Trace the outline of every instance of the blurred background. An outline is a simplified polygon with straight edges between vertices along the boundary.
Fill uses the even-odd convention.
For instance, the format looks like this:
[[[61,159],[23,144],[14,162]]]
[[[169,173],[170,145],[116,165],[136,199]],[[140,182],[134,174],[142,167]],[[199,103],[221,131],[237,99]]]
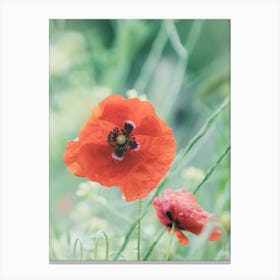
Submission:
[[[50,223],[50,260],[103,260],[106,252],[104,235],[100,231],[105,232],[109,240],[109,260],[112,260],[124,240],[125,234],[137,216],[138,201],[128,203],[122,199],[118,187],[104,188],[97,184],[72,175],[63,163],[62,157],[67,141],[77,137],[80,127],[89,117],[93,108],[104,98],[114,92],[127,97],[137,97],[151,101],[158,114],[173,130],[177,143],[177,153],[184,149],[209,118],[230,95],[230,20],[49,20],[49,84],[50,116],[50,183],[49,187]],[[172,260],[230,260],[230,159],[228,154],[215,169],[213,173],[196,194],[199,203],[206,211],[214,213],[220,221],[223,229],[223,238],[217,242],[211,242],[188,233],[190,241],[189,246],[182,246],[174,239],[169,255]],[[227,105],[207,130],[207,132],[180,163],[176,173],[172,175],[172,185],[168,186],[174,189],[184,188],[188,191],[193,191],[202,180],[209,169],[230,144],[230,109]],[[142,221],[141,251],[144,255],[162,228],[151,207]],[[164,260],[170,236],[165,233],[148,260]],[[124,260],[135,260],[137,255],[136,244],[136,230],[119,259]]]

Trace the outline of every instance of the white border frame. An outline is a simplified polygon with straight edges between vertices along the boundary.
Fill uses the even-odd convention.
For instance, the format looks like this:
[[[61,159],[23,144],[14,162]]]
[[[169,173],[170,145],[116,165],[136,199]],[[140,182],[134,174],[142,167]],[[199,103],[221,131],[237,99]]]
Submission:
[[[133,279],[256,279],[279,279],[279,220],[279,83],[279,2],[267,0],[263,1],[87,1],[7,1],[1,1],[1,177],[1,279]],[[177,265],[131,265],[49,265],[48,230],[48,32],[49,18],[231,18],[231,67],[232,71],[231,100],[231,192],[232,230],[231,265],[195,265],[191,264]]]

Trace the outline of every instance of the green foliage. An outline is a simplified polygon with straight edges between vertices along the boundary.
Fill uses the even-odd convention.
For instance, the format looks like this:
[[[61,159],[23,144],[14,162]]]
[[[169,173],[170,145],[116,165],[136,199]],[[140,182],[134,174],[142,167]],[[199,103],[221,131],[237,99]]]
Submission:
[[[140,259],[157,261],[166,259],[173,260],[230,260],[230,185],[230,161],[229,157],[230,145],[230,125],[229,94],[230,88],[229,39],[230,33],[228,20],[50,20],[50,201],[50,260],[92,260],[96,261],[109,260],[137,260],[138,256],[137,243],[140,247]],[[141,212],[138,218],[138,201],[127,203],[122,199],[118,188],[105,188],[96,183],[72,176],[61,159],[67,141],[77,136],[79,129],[88,118],[92,109],[105,97],[113,93],[118,93],[128,97],[136,94],[152,102],[158,114],[172,127],[177,144],[177,155],[169,174],[147,198],[143,199]],[[223,230],[223,238],[215,243],[207,241],[205,235],[197,236],[187,232],[190,243],[186,246],[180,245],[175,238],[171,240],[170,235],[157,220],[151,205],[152,199],[167,186],[175,189],[184,188],[189,191],[194,191],[201,206],[207,211],[215,214],[221,222]],[[137,242],[137,226],[141,220],[141,243]]]

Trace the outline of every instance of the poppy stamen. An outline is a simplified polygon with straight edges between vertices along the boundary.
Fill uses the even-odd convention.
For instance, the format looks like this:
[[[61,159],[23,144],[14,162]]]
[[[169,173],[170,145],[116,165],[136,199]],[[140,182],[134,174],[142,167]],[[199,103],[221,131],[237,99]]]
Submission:
[[[172,215],[170,211],[166,211],[165,213],[168,218],[171,222],[174,222]]]
[[[120,130],[120,129],[116,127],[111,131],[109,133],[107,139],[108,144],[115,150],[112,154],[113,159],[122,160],[125,152],[133,150],[137,151],[140,147],[139,143],[137,143],[135,138],[132,133],[133,129],[135,128],[135,124],[131,121],[125,121],[124,126],[124,128]]]

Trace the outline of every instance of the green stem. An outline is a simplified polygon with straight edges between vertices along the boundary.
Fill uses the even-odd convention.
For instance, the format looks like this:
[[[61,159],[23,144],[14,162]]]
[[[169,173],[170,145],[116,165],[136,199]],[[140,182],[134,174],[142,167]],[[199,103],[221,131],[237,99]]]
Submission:
[[[106,249],[105,256],[105,260],[108,261],[109,257],[109,239],[107,235],[103,230],[102,232],[103,234],[105,239]]]
[[[160,60],[161,55],[167,42],[168,37],[166,32],[164,23],[160,26],[160,30],[157,37],[154,41],[152,45],[152,47],[148,57],[143,66],[134,87],[139,93],[143,93],[152,76],[153,72],[158,64]]]
[[[71,235],[70,231],[70,227],[68,224],[67,229],[67,233],[66,231],[67,237],[67,245],[70,246],[71,242]]]
[[[98,247],[99,239],[97,236],[95,239],[94,257],[94,260],[97,260],[98,251]]]
[[[138,235],[137,248],[137,260],[140,261],[140,242],[141,226],[141,215],[142,205],[142,201],[143,200],[139,199],[138,206],[138,230],[137,237]]]
[[[179,164],[186,156],[195,144],[203,137],[214,122],[219,115],[229,103],[229,99],[227,97],[225,100],[220,106],[207,120],[203,126],[199,131],[189,142],[185,149],[177,156],[173,165],[172,172],[173,175],[178,168],[179,166]]]
[[[74,246],[73,258],[75,261],[76,255],[77,245],[79,241],[80,247],[80,260],[84,259],[83,258],[83,245],[81,241],[77,238],[75,241]]]
[[[117,260],[126,247],[128,243],[130,237],[138,223],[138,220],[141,220],[147,213],[151,205],[153,200],[166,185],[168,181],[167,179],[164,179],[159,186],[154,194],[155,195],[152,195],[146,206],[142,212],[141,216],[137,218],[137,220],[132,223],[125,236],[125,238],[120,249],[119,250],[116,254],[114,258],[114,260]]]
[[[177,31],[174,21],[169,19],[170,20],[166,20],[165,23],[166,29],[169,36],[170,41],[174,49],[177,53],[181,59],[185,59],[187,55],[187,51],[184,46],[181,42],[180,37]]]
[[[189,57],[190,57],[194,47],[198,40],[202,30],[204,20],[193,21],[189,33],[186,40],[184,44],[181,41],[175,25],[174,20],[165,20],[165,24],[169,38],[175,50],[179,56],[179,58],[176,64],[175,71],[176,82],[171,84],[171,90],[172,94],[167,95],[165,98],[165,104],[168,104],[169,108],[175,105],[175,100],[177,100],[185,80],[185,76],[188,64]],[[171,110],[166,110],[165,113],[166,114],[165,118],[169,118]]]
[[[171,245],[173,240],[174,234],[174,222],[172,225],[171,233],[169,234],[171,234],[169,242],[167,254],[166,259],[168,261],[170,257],[170,253]]]
[[[150,247],[148,251],[143,259],[145,261],[146,261],[152,252],[154,248],[157,244],[166,231],[166,228],[164,227],[156,239]]]
[[[184,44],[188,52],[188,57],[191,55],[198,40],[201,34],[203,26],[205,21],[204,19],[199,19],[201,20],[194,20],[190,29],[189,34]]]
[[[229,151],[230,150],[230,146],[228,146],[226,150],[224,152],[218,159],[208,170],[204,178],[200,184],[194,189],[193,194],[195,194],[203,184],[211,175],[215,169],[226,155]]]
[[[99,238],[102,237],[104,238],[105,242],[105,248],[106,246],[105,253],[105,260],[107,261],[109,258],[109,239],[106,233],[104,232],[106,231],[99,231],[95,238],[96,238],[95,247],[95,254],[94,258],[96,261],[97,255],[97,251],[99,242]]]

